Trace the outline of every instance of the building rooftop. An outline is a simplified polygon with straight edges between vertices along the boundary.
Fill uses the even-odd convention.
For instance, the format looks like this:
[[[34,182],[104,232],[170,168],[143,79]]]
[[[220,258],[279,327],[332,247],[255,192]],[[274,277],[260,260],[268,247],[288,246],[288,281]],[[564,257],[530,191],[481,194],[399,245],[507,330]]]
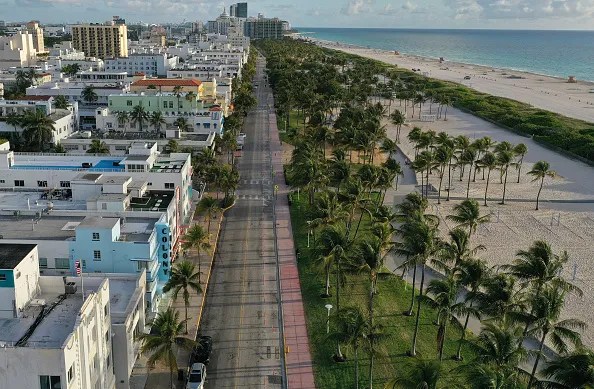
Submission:
[[[201,85],[201,81],[192,79],[146,79],[144,80],[139,80],[131,84],[131,86],[145,86],[147,87],[152,85],[157,86],[189,86],[196,87]]]
[[[89,216],[84,218],[82,222],[77,227],[90,228],[112,228],[119,223],[119,218],[114,218],[92,217]]]
[[[98,183],[105,184],[124,184],[132,180],[130,176],[121,176],[105,175],[101,175],[98,181]]]
[[[37,246],[33,244],[20,244],[0,243],[0,269],[13,269],[20,263],[22,259],[34,249]]]
[[[78,320],[84,301],[80,292],[79,277],[67,279],[77,283],[78,291],[74,294],[65,294],[63,281],[62,277],[40,277],[39,281],[40,291],[30,303],[22,312],[22,317],[11,319],[0,319],[0,345],[40,348],[61,348],[73,331]],[[97,286],[85,284],[85,293],[88,299],[88,293],[98,291]]]
[[[39,95],[27,95],[29,96],[24,96],[12,98],[11,100],[26,101],[49,101],[49,100],[54,98],[53,96]]]

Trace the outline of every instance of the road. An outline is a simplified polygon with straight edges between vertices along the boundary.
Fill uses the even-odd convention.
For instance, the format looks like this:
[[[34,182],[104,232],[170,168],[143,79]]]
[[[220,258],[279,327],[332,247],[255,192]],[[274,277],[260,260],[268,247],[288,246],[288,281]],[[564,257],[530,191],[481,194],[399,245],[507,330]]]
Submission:
[[[213,336],[213,352],[207,371],[206,388],[280,388],[281,362],[282,349],[279,334],[279,309],[277,279],[277,266],[273,227],[273,187],[271,179],[271,155],[268,120],[269,88],[260,87],[255,90],[259,105],[246,117],[244,131],[247,135],[242,153],[237,163],[240,174],[240,183],[236,193],[237,201],[234,207],[227,212],[223,225],[211,278],[200,333]],[[263,85],[263,63],[259,61],[255,81],[256,85]]]

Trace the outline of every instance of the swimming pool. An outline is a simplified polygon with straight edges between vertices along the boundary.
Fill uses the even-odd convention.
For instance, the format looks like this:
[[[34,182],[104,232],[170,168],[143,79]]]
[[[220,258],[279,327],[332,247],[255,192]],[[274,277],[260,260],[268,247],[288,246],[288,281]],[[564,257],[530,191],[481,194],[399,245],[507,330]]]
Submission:
[[[114,162],[119,163],[122,159],[104,159],[93,165],[93,167],[86,169],[82,169],[82,161],[80,165],[13,165],[11,169],[30,170],[74,170],[97,171],[124,171],[125,167],[121,165],[114,166]]]

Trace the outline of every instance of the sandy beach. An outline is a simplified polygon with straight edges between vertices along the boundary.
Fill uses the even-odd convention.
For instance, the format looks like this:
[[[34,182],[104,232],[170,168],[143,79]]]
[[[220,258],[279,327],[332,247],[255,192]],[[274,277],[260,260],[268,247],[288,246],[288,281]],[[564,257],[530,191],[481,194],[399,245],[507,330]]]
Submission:
[[[446,60],[441,63],[435,59],[411,55],[397,54],[393,51],[359,47],[350,45],[312,39],[321,46],[382,61],[406,69],[420,69],[420,73],[436,79],[460,83],[481,92],[512,99],[526,103],[539,108],[586,121],[594,122],[594,83],[577,80],[577,83],[568,83],[567,79],[563,79],[525,72],[452,62]],[[465,80],[465,76],[470,76],[470,80]]]

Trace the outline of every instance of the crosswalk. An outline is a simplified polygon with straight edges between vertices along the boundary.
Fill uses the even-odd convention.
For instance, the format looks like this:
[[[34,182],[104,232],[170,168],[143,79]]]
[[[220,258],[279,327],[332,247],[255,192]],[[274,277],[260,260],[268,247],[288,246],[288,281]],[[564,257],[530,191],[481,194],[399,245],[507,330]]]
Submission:
[[[271,185],[271,183],[272,183],[270,179],[243,179],[242,181],[241,179],[241,184],[248,185]]]
[[[238,200],[264,200],[268,201],[272,199],[273,197],[272,195],[264,194],[239,194],[236,196]]]

